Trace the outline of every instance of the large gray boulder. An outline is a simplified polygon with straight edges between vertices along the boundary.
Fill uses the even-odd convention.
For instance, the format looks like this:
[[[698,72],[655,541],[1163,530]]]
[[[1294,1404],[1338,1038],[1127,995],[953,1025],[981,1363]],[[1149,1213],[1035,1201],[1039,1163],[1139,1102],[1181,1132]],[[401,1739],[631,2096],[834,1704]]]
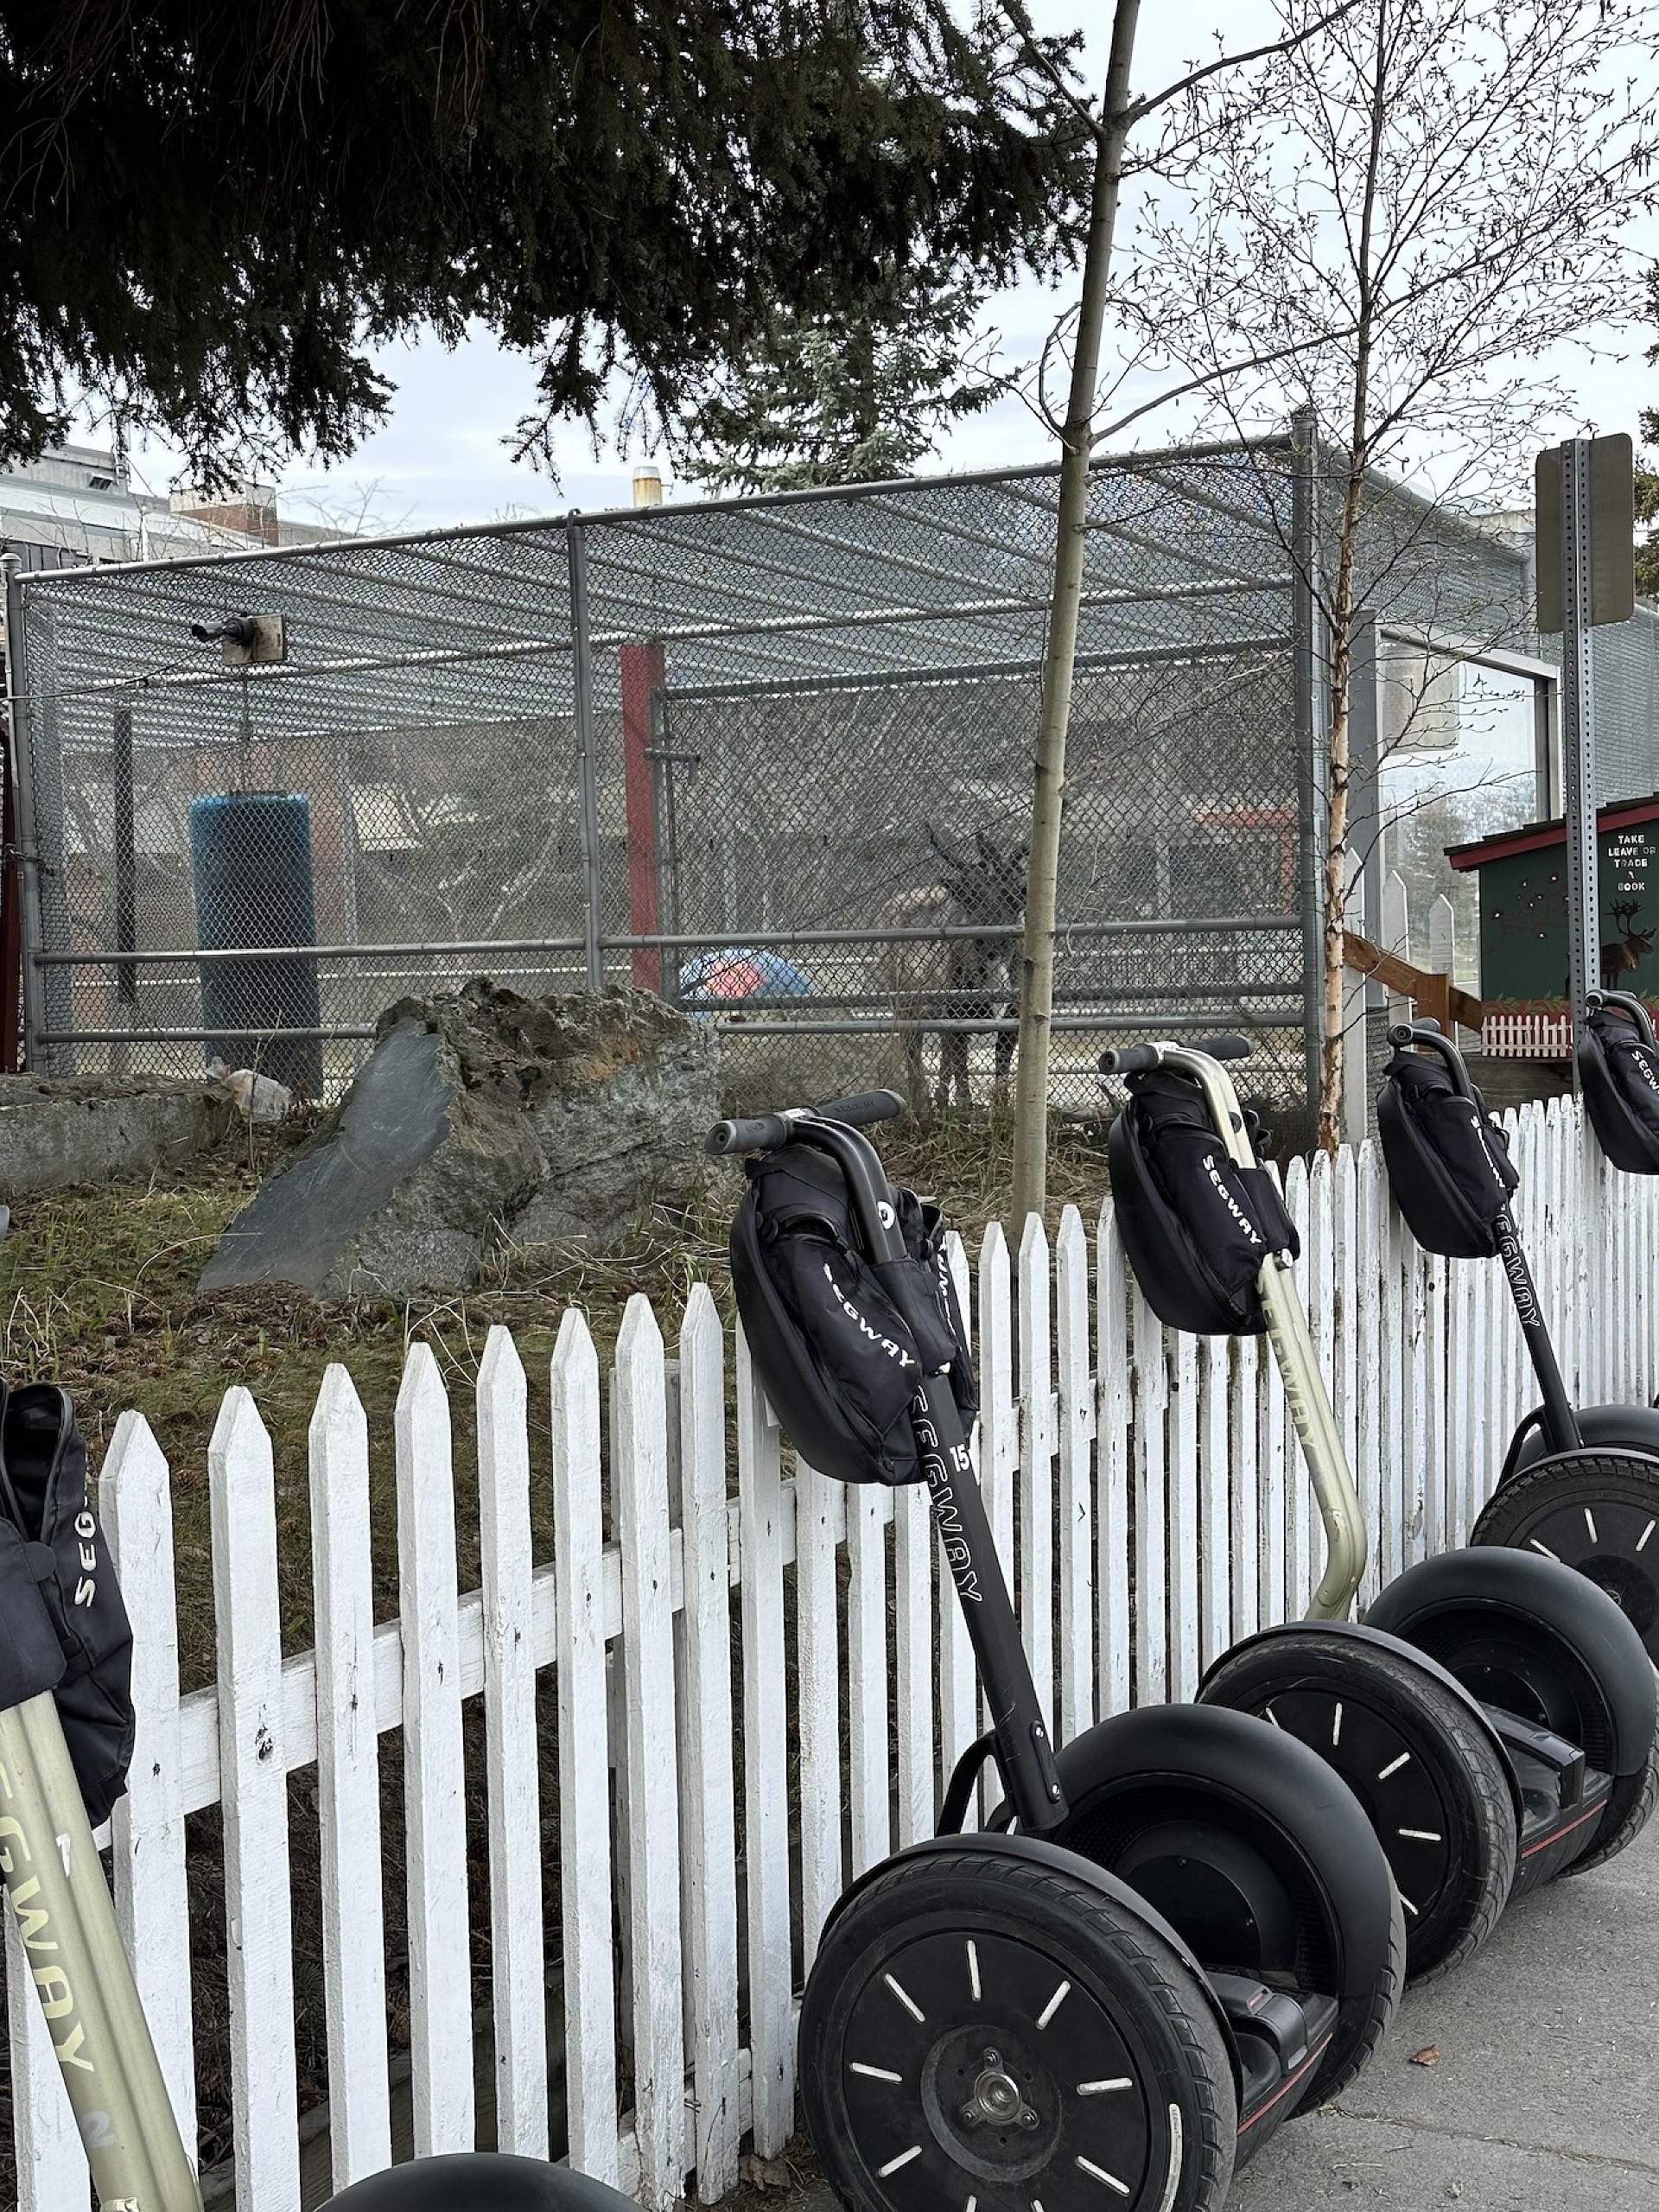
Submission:
[[[398,1003],[382,1016],[371,1056],[342,1101],[229,1226],[200,1281],[205,1290],[273,1281],[294,1284],[321,1298],[364,1294],[397,1298],[418,1289],[467,1287],[500,1249],[574,1236],[613,1243],[653,1196],[687,1189],[699,1171],[702,1140],[718,1111],[714,1039],[650,994],[620,989],[533,1000],[478,978],[456,995]]]
[[[226,1138],[236,1125],[235,1107],[227,1092],[204,1081],[187,1082],[147,1077],[49,1077],[0,1074],[0,1198],[5,1200],[183,1167]]]

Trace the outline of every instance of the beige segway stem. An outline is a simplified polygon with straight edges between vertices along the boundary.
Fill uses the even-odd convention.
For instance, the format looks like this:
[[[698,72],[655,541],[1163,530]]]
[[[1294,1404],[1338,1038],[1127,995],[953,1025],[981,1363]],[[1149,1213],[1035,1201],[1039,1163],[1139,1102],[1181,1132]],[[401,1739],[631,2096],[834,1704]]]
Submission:
[[[1340,1437],[1287,1254],[1271,1254],[1262,1264],[1257,1281],[1268,1331],[1326,1537],[1325,1569],[1312,1599],[1307,1618],[1317,1620],[1345,1618],[1364,1574],[1370,1546],[1363,1513]],[[1215,1130],[1234,1164],[1247,1170],[1259,1166],[1249,1138],[1243,1109],[1224,1065],[1210,1056],[1162,1040],[1157,1047],[1161,1063],[1194,1078],[1204,1096]]]
[[[0,1713],[0,1870],[95,2183],[101,2212],[200,2212],[200,2196],[181,2136],[115,1918],[111,1899],[52,1697],[44,1694]]]

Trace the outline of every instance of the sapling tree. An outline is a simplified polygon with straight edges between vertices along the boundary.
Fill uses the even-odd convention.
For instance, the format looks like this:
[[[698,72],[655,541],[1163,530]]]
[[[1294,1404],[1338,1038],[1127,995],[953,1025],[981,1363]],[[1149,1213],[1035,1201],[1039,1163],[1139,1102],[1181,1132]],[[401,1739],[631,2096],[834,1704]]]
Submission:
[[[1344,928],[1353,875],[1350,695],[1357,614],[1419,557],[1433,521],[1526,496],[1534,453],[1575,420],[1564,349],[1634,320],[1642,302],[1633,218],[1655,203],[1650,157],[1659,127],[1651,11],[1630,0],[1363,0],[1309,40],[1315,0],[1275,0],[1285,42],[1219,90],[1202,80],[1185,92],[1185,126],[1199,151],[1179,188],[1147,203],[1113,297],[1139,359],[1164,370],[1166,386],[1198,396],[1200,420],[1244,435],[1299,419],[1304,475],[1314,501],[1311,541],[1293,535],[1281,476],[1266,499],[1306,575],[1317,613],[1316,665],[1327,697],[1319,897],[1322,957],[1318,1126],[1327,1147],[1339,1136],[1344,1033]],[[1427,492],[1414,522],[1380,539],[1370,485],[1382,470],[1406,476]]]
[[[1026,56],[1047,71],[1055,92],[1088,135],[1093,162],[1077,307],[1058,323],[1022,393],[1060,444],[1055,564],[1042,669],[1039,730],[1034,754],[1031,845],[1025,927],[1020,962],[1020,1021],[1014,1092],[1014,1210],[1016,1221],[1044,1206],[1046,1179],[1047,1106],[1054,982],[1055,931],[1066,753],[1084,575],[1090,467],[1100,432],[1102,346],[1113,288],[1113,245],[1123,182],[1133,175],[1185,175],[1202,151],[1191,119],[1213,105],[1236,130],[1243,126],[1236,87],[1242,68],[1315,41],[1356,2],[1309,10],[1270,42],[1239,54],[1221,51],[1159,91],[1136,95],[1131,84],[1140,0],[1116,0],[1104,87],[1096,99],[1082,96],[1071,76],[1044,54],[1023,0],[1002,0]],[[1067,364],[1065,400],[1049,400],[1049,378]]]

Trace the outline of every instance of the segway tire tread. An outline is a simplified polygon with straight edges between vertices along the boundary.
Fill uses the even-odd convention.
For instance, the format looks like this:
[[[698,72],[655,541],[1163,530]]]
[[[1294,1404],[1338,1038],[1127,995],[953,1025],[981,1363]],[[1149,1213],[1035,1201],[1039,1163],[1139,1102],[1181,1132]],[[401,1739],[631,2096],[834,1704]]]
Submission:
[[[1332,2102],[1362,2074],[1382,2042],[1394,2018],[1405,1980],[1407,1936],[1403,1908],[1396,1888],[1393,1894],[1389,1962],[1373,1986],[1370,2005],[1361,2037],[1349,2046],[1347,2056],[1318,2072],[1306,2094],[1290,2118],[1294,2120]]]
[[[1480,1825],[1491,1845],[1491,1875],[1482,1892],[1478,1910],[1458,1939],[1440,1959],[1414,1977],[1415,1981],[1431,1983],[1455,1969],[1480,1949],[1492,1932],[1509,1903],[1515,1879],[1520,1845],[1514,1802],[1505,1771],[1489,1738],[1454,1694],[1434,1685],[1422,1686],[1438,1707],[1441,1725],[1461,1754],[1478,1808]]]
[[[1563,1871],[1566,1875],[1575,1875],[1606,1864],[1628,1848],[1643,1831],[1659,1802],[1659,1737],[1656,1733],[1656,1744],[1640,1776],[1615,1781],[1613,1793],[1597,1839],[1589,1850]]]

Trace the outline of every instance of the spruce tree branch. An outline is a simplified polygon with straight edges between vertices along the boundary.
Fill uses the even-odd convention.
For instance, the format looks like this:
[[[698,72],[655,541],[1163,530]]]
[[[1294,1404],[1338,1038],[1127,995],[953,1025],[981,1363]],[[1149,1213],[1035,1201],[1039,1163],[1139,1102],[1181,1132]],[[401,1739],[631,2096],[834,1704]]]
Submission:
[[[1078,91],[1041,44],[1022,0],[997,0],[998,8],[1011,27],[1027,60],[1035,67],[1091,137],[1098,140],[1104,130],[1104,118]]]

